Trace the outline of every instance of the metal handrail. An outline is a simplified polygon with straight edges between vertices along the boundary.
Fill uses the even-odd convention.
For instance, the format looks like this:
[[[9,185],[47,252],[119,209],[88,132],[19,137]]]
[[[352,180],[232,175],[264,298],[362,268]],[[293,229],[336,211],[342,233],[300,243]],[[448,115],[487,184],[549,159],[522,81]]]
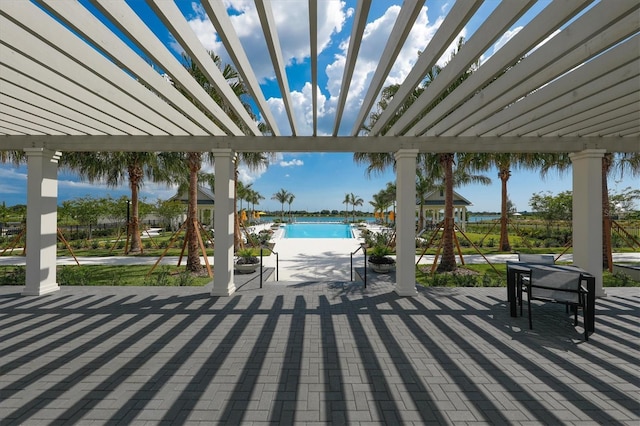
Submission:
[[[279,260],[278,253],[274,251],[270,248],[267,246],[261,246],[260,249],[260,288],[262,288],[263,284],[263,249],[266,249],[276,256],[276,281],[280,280],[279,279]]]
[[[363,275],[364,288],[368,287],[367,286],[367,262],[366,245],[362,244],[360,247],[350,254],[350,281],[353,281],[353,255],[355,254],[361,249],[363,250],[364,258],[364,277]]]

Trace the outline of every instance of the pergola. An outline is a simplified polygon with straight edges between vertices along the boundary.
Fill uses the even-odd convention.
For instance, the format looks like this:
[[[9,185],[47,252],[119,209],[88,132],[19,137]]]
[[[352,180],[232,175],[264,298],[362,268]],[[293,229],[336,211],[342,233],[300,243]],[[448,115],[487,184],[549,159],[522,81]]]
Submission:
[[[418,153],[474,152],[481,153],[570,152],[573,165],[573,228],[574,262],[596,276],[598,292],[602,295],[601,159],[606,152],[640,152],[640,3],[634,0],[561,0],[549,2],[533,19],[434,108],[429,107],[537,2],[530,0],[501,1],[437,77],[393,126],[388,123],[478,10],[483,2],[457,0],[374,127],[364,136],[360,131],[425,1],[405,0],[348,135],[339,131],[372,0],[358,0],[332,134],[320,135],[317,130],[318,42],[317,38],[318,0],[308,0],[309,33],[313,98],[313,134],[299,134],[280,43],[270,0],[254,0],[291,129],[279,129],[227,10],[221,0],[200,0],[203,7],[222,40],[271,133],[264,136],[230,89],[174,1],[147,0],[154,17],[153,25],[163,24],[221,94],[229,107],[226,112],[208,96],[151,28],[124,1],[4,0],[0,2],[0,150],[25,150],[28,165],[27,268],[25,295],[42,295],[57,290],[56,258],[57,161],[64,151],[210,151],[215,155],[216,241],[213,295],[231,295],[235,290],[233,272],[233,160],[235,152],[395,152],[397,172],[397,294],[416,294],[414,260],[415,168]],[[193,99],[193,103],[177,90],[177,85]],[[172,85],[158,70],[170,77]]]

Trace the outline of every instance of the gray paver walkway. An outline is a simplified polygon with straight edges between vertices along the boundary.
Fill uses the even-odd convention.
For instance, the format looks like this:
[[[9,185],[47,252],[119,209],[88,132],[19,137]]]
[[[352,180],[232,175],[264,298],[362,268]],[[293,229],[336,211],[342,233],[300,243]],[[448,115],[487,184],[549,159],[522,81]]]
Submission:
[[[581,326],[573,327],[571,317],[559,305],[542,305],[535,310],[534,330],[528,330],[526,318],[508,317],[505,288],[420,288],[417,298],[399,298],[389,284],[371,282],[365,291],[360,283],[338,282],[270,283],[261,290],[246,284],[230,297],[209,297],[209,288],[121,287],[65,287],[55,294],[42,297],[20,297],[21,287],[0,286],[0,424],[354,424],[637,424],[640,418],[638,366],[640,362],[639,328],[640,296],[637,288],[607,288],[608,297],[597,301],[597,329],[588,342],[582,341]]]

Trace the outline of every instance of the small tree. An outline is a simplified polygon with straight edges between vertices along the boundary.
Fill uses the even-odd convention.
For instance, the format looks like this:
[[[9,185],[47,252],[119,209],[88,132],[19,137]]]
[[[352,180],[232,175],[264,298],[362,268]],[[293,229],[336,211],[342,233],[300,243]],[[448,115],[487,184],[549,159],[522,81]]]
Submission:
[[[156,212],[162,219],[164,223],[168,229],[172,229],[172,225],[175,220],[186,212],[186,206],[181,202],[177,200],[167,200],[165,201],[158,199],[156,203]]]
[[[529,204],[534,212],[536,212],[542,217],[546,224],[547,232],[549,232],[553,221],[561,220],[566,221],[570,221],[572,218],[572,195],[571,191],[565,191],[560,193],[555,196],[548,191],[544,193],[542,192],[533,195],[530,200]]]

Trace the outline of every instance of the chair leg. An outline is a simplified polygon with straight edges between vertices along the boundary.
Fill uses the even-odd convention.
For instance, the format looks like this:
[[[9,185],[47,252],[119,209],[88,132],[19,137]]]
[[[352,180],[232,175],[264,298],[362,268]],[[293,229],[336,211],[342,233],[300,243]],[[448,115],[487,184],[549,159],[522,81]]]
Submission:
[[[582,300],[583,318],[583,322],[585,337],[585,341],[588,341],[588,334],[586,318],[586,304],[584,300]],[[576,306],[576,313],[578,309]]]
[[[532,323],[531,304],[531,296],[529,292],[528,293],[528,314],[529,328],[531,331],[532,327]]]

